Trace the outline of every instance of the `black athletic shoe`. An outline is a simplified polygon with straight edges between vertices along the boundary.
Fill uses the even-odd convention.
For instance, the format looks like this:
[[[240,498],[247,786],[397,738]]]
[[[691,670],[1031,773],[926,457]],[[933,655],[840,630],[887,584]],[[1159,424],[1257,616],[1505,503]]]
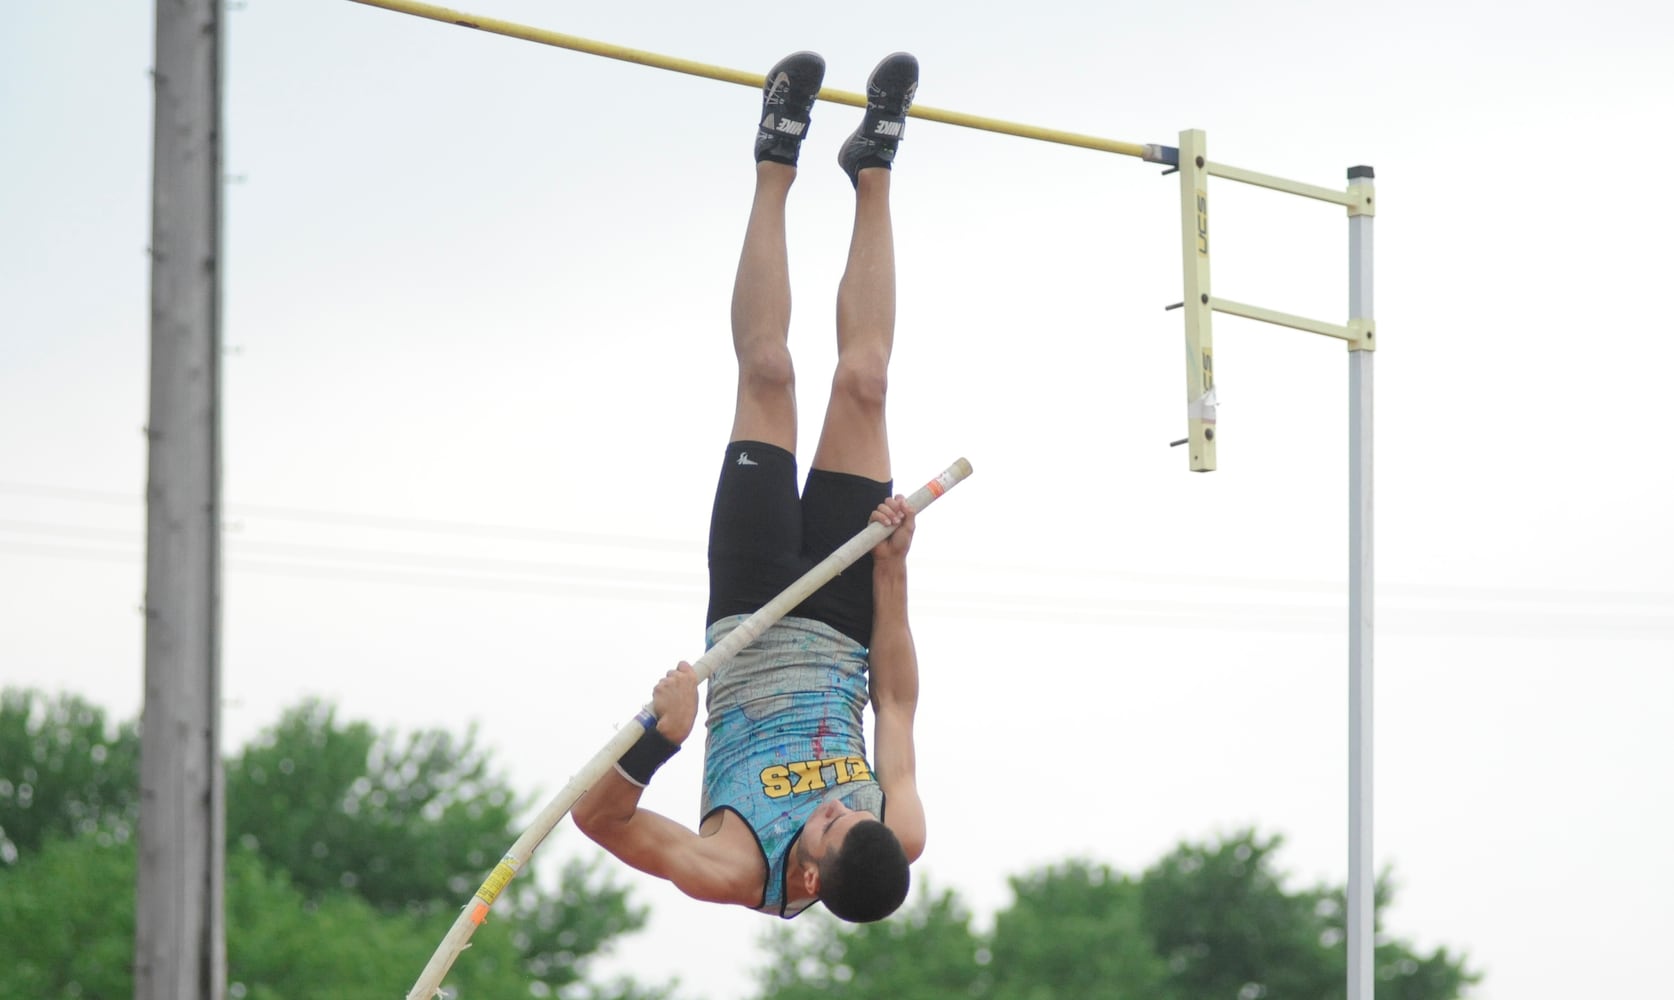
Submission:
[[[867,84],[867,108],[861,125],[847,140],[839,152],[838,162],[857,187],[859,170],[870,167],[890,168],[904,133],[906,119],[916,92],[919,71],[918,60],[910,53],[898,52],[884,58],[872,72]]]
[[[767,160],[796,166],[802,140],[808,132],[812,109],[822,84],[826,64],[818,53],[803,51],[786,56],[770,70],[764,82],[762,115],[755,141],[755,158],[757,162]]]

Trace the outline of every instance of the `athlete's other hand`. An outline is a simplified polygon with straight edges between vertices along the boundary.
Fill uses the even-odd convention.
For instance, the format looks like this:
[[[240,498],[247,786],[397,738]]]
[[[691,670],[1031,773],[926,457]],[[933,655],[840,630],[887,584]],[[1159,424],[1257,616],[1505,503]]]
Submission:
[[[657,729],[664,737],[677,744],[683,743],[690,734],[695,721],[698,700],[697,696],[698,678],[693,667],[682,660],[676,668],[667,672],[654,688],[651,707],[658,719]]]
[[[902,495],[896,495],[880,504],[870,517],[871,522],[894,526],[894,532],[871,550],[876,561],[902,560],[910,548],[916,524],[916,516]]]

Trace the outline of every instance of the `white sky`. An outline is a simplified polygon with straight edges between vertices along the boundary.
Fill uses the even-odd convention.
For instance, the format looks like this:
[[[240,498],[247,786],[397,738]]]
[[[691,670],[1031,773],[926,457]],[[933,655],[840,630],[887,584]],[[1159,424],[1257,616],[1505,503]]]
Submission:
[[[722,65],[761,70],[796,47],[823,51],[830,85],[856,91],[879,56],[904,47],[922,59],[922,103],[1144,143],[1205,128],[1212,159],[1334,187],[1357,162],[1377,167],[1377,859],[1401,884],[1390,931],[1469,952],[1487,1000],[1641,995],[1664,978],[1674,876],[1665,834],[1674,817],[1674,572],[1662,375],[1674,358],[1660,313],[1672,263],[1665,187],[1674,13],[1653,3],[1240,4],[942,3],[885,7],[483,0],[470,11]],[[733,390],[725,310],[748,198],[755,96],[747,90],[467,31],[335,0],[250,0],[229,16],[225,414],[225,744],[232,750],[308,694],[389,727],[480,725],[517,786],[544,800],[635,710],[662,669],[701,652],[703,535]],[[911,487],[966,454],[978,472],[925,518],[914,550],[914,620],[924,672],[919,756],[933,839],[919,874],[989,911],[1007,902],[1006,876],[1078,853],[1137,870],[1177,842],[1249,824],[1285,834],[1296,883],[1346,877],[1346,363],[1341,343],[1221,316],[1216,325],[1221,471],[1187,473],[1180,350],[1177,180],[1129,159],[917,121],[909,128],[894,184],[902,295],[891,407],[897,477]],[[125,718],[139,709],[148,301],[151,4],[22,0],[0,12],[0,680],[79,692]],[[1346,225],[1340,210],[1217,181],[1210,189],[1217,294],[1339,322],[1346,316]],[[860,112],[821,105],[792,197],[791,234],[807,462],[833,353],[830,318],[852,197],[832,158]],[[634,876],[655,921],[612,965],[716,999],[741,993],[762,918],[698,905]],[[660,775],[649,804],[694,820],[701,753],[693,748]],[[538,857],[594,850],[565,825]]]

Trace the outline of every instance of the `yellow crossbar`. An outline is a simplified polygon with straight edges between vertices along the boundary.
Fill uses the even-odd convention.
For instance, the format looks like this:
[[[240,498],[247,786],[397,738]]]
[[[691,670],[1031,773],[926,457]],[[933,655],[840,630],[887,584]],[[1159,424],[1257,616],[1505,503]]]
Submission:
[[[629,48],[463,12],[414,0],[354,0],[354,2],[500,35],[657,68],[760,89],[764,81],[765,72],[746,72]],[[910,117],[1010,135],[1163,162],[1162,147],[1124,142],[917,105],[910,110]],[[819,92],[819,100],[865,108],[865,95],[826,87]]]

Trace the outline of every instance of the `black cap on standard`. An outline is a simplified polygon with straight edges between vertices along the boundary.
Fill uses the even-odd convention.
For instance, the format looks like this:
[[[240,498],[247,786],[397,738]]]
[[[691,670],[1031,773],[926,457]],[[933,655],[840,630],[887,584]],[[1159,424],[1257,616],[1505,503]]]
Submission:
[[[1350,180],[1363,178],[1368,179],[1374,178],[1374,171],[1373,167],[1366,165],[1359,165],[1348,168],[1347,176]]]

